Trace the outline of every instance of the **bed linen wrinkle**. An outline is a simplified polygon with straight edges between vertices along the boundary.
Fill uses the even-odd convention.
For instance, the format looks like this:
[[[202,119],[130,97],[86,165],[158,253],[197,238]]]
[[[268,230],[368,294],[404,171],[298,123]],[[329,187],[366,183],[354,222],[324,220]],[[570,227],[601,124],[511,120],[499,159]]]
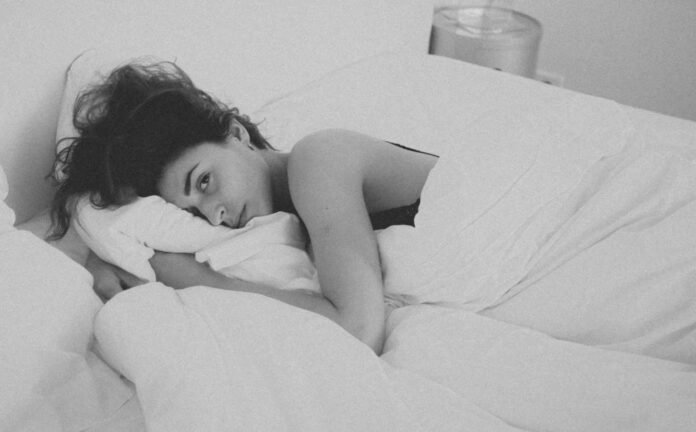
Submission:
[[[684,326],[673,325],[671,326],[664,326],[663,332],[657,335],[653,332],[647,332],[647,334],[638,335],[632,339],[610,343],[602,343],[595,345],[599,348],[610,350],[628,352],[633,352],[667,360],[678,361],[691,366],[696,366],[696,357],[687,358],[683,355],[685,340],[690,353],[696,353],[696,337],[692,336],[696,333],[696,324],[692,323]],[[665,340],[672,343],[666,345]],[[639,351],[636,346],[640,347]],[[692,319],[687,322],[692,322]]]
[[[665,324],[692,327],[688,319],[679,319],[679,311],[694,303],[677,301],[688,295],[688,287],[692,286],[694,262],[688,252],[695,246],[689,240],[689,225],[696,213],[696,171],[691,160],[685,159],[679,150],[673,155],[667,146],[661,149],[646,147],[639,143],[598,168],[580,190],[568,200],[568,221],[549,243],[542,258],[510,296],[492,307],[509,308],[505,303],[538,284],[552,289],[551,280],[556,280],[561,289],[567,283],[553,274],[562,275],[586,261],[585,268],[606,271],[604,281],[597,281],[590,275],[578,275],[573,279],[579,292],[568,297],[571,302],[585,310],[604,308],[596,298],[603,298],[616,308],[613,314],[588,313],[584,318],[571,313],[567,319],[578,323],[578,329],[586,327],[590,316],[597,326],[591,331],[585,330],[571,336],[558,330],[568,326],[541,325],[541,321],[533,327],[553,335],[586,343],[627,348],[633,345],[632,351],[693,363],[696,356],[688,337],[681,338],[682,349],[667,345],[674,331]],[[623,319],[597,320],[602,316],[610,317],[618,312],[621,304],[632,305],[632,312]],[[582,289],[583,281],[603,287],[610,293],[615,293],[612,299],[603,294],[594,299],[588,297],[598,295],[597,289]],[[641,346],[640,340],[659,339],[659,329],[664,330],[662,346]],[[615,265],[587,263],[588,256],[602,257]],[[630,297],[631,291],[654,300],[652,304]],[[637,338],[646,332],[653,336]],[[550,292],[549,302],[556,297]],[[627,344],[632,338],[636,338],[633,344]],[[493,311],[492,316],[503,317]]]
[[[454,309],[443,311],[440,306],[416,306],[396,311],[392,319],[401,321],[392,331],[384,358],[391,364],[429,378],[468,398],[483,409],[520,428],[536,431],[547,430],[582,431],[691,430],[696,421],[692,408],[696,390],[696,370],[693,366],[556,340],[538,332]],[[664,414],[670,419],[660,419]]]
[[[543,257],[551,257],[556,262],[547,265],[550,271],[566,262],[579,252],[590,248],[604,239],[610,236],[613,230],[609,229],[595,235],[588,235],[584,232],[575,236],[572,241],[568,242],[568,232],[575,228],[578,222],[582,223],[586,217],[583,213],[589,201],[602,191],[596,183],[593,187],[585,187],[560,196],[551,203],[558,209],[553,220],[547,222],[548,226],[553,226],[542,240],[538,242],[539,252],[530,263],[530,272],[518,284],[525,284],[533,280]],[[576,250],[563,253],[559,244],[565,241]],[[606,179],[598,178],[600,184],[606,183]],[[505,301],[505,296],[499,302]],[[544,276],[540,274],[537,279]],[[578,198],[573,197],[578,194]]]
[[[635,155],[628,153],[617,156],[612,160],[607,160],[605,165],[590,173],[583,186],[572,192],[558,213],[564,223],[545,244],[544,256],[548,256],[562,262],[568,261],[568,248],[574,248],[576,253],[602,241],[613,235],[644,230],[669,218],[672,214],[693,203],[696,193],[693,187],[696,183],[696,171],[686,173],[691,179],[685,179],[683,173],[676,180],[669,180],[680,170],[660,155],[651,156],[642,153]]]
[[[417,413],[417,417],[425,430],[436,432],[457,432],[468,431],[475,432],[479,431],[494,432],[523,432],[528,430],[520,429],[493,415],[467,398],[447,387],[426,378],[409,370],[395,367],[385,363],[385,370],[389,377],[390,385],[412,412]]]
[[[214,367],[220,375],[220,380],[235,386],[235,381],[227,369],[224,360],[226,358],[224,346],[228,344],[225,341],[225,329],[221,328],[209,315],[201,313],[200,309],[201,305],[199,300],[195,296],[188,300],[197,307],[188,307],[182,296],[177,296],[181,307],[197,317],[201,321],[205,324],[212,336],[211,340],[215,343],[210,345],[206,345],[206,350],[212,349],[216,355],[216,363]],[[285,416],[282,423],[290,430],[300,427],[298,421],[290,416]],[[278,394],[270,392],[270,400],[274,400],[276,405],[283,406],[287,405]],[[274,385],[274,378],[271,373],[271,376],[262,376],[265,386],[272,388]],[[234,413],[226,413],[225,415],[230,418],[234,418]],[[289,374],[293,376],[291,364]],[[240,327],[244,328],[246,323],[241,323]]]

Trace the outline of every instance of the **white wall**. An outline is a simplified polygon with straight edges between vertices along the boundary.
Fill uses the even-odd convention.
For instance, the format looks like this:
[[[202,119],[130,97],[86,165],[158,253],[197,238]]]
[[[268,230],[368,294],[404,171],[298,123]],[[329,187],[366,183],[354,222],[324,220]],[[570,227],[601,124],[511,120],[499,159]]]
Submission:
[[[696,121],[696,0],[653,1],[649,0],[593,0],[571,1],[545,0],[512,0],[514,8],[530,15],[542,22],[544,33],[539,54],[538,69],[559,74],[565,77],[564,87],[615,100],[625,104]]]

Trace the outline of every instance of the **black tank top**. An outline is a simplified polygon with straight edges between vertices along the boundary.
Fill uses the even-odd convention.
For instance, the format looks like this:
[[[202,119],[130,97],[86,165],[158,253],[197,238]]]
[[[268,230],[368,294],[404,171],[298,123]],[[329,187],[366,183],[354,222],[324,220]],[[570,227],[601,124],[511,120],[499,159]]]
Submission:
[[[390,209],[370,214],[370,219],[373,229],[376,230],[383,229],[393,225],[407,225],[414,226],[414,220],[419,208],[420,198],[413,203],[409,205]],[[407,150],[430,155],[436,157],[436,155],[407,147],[396,143],[387,141],[388,143]]]
[[[383,229],[393,225],[407,225],[414,226],[414,220],[419,208],[420,200],[419,198],[417,201],[410,205],[390,209],[370,214],[370,219],[373,230]]]

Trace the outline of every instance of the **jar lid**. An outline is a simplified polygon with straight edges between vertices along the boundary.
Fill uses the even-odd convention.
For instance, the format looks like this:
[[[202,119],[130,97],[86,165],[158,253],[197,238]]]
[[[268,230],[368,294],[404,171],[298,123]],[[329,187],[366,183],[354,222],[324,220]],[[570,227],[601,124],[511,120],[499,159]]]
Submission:
[[[466,7],[462,8],[452,7],[446,7],[437,10],[434,16],[433,25],[454,31],[458,35],[474,38],[489,38],[489,39],[522,37],[527,38],[541,35],[541,24],[536,20],[529,16],[510,9],[493,7]]]

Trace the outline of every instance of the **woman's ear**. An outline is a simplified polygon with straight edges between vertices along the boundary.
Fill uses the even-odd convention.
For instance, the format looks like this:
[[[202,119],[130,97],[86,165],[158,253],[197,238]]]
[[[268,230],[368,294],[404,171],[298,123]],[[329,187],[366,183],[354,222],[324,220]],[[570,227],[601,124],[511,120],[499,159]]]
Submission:
[[[231,125],[231,130],[232,136],[239,140],[241,140],[241,129],[244,127],[235,120],[232,120]]]
[[[243,144],[249,147],[250,149],[254,150],[255,148],[251,142],[249,134],[245,126],[236,120],[233,120],[231,127],[232,131],[232,135],[237,139]]]

